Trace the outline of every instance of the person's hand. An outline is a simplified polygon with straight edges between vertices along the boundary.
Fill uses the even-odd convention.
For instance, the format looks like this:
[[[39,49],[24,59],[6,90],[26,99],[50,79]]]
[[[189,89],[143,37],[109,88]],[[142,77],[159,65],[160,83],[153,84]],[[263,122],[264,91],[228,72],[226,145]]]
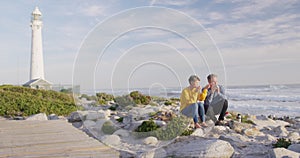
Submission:
[[[208,84],[203,88],[205,89],[209,89],[210,88],[210,84]]]
[[[201,86],[197,86],[199,87],[196,87],[196,92],[199,92],[201,90]]]

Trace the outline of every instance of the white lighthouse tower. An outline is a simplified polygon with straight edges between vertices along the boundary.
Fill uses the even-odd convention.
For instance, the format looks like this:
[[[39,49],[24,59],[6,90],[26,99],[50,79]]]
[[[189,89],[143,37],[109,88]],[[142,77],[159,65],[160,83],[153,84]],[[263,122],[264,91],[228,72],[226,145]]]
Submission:
[[[42,89],[51,89],[51,83],[45,80],[44,73],[43,51],[42,42],[42,21],[41,17],[42,15],[38,7],[35,7],[34,11],[32,12],[31,23],[32,34],[31,53],[30,73],[30,81],[24,84],[24,86],[28,86],[33,88]]]

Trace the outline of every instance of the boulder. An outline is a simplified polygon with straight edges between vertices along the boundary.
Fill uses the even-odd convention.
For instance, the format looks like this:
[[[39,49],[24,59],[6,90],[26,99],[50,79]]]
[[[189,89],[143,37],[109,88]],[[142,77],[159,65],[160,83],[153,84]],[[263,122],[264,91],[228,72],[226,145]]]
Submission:
[[[72,112],[68,118],[68,121],[72,123],[75,122],[80,122],[85,120],[85,115],[86,117],[87,113],[86,111],[74,111],[76,112]]]
[[[77,128],[81,128],[83,124],[83,122],[73,122],[72,125]]]
[[[86,120],[94,120],[95,121],[99,119],[107,119],[106,115],[104,111],[97,111],[99,112],[93,111],[89,111],[86,117]]]
[[[115,135],[117,135],[121,137],[129,137],[130,135],[129,131],[122,129],[120,129],[116,131],[112,134]]]
[[[300,153],[300,144],[293,144],[289,146],[288,149],[289,150],[299,153]]]
[[[251,124],[243,123],[235,121],[230,121],[229,123],[229,127],[238,133],[242,133],[243,130],[247,129],[252,128],[253,125]]]
[[[165,151],[167,152],[167,156],[172,157],[215,157],[228,158],[232,156],[234,152],[233,148],[229,143],[225,141],[212,138],[205,138],[193,136],[190,136],[186,137],[180,137],[170,144],[164,147]]]
[[[253,127],[251,128],[245,129],[243,130],[243,134],[249,137],[263,136],[265,135],[256,128],[257,127]]]
[[[51,114],[48,116],[48,120],[58,120],[60,118],[55,114]]]
[[[44,113],[40,113],[38,114],[32,115],[27,118],[26,120],[37,120],[41,121],[48,120],[48,118],[46,114]]]
[[[105,136],[102,140],[102,142],[108,145],[116,146],[120,144],[121,142],[121,140],[119,136],[117,135],[107,135],[109,136]]]
[[[144,144],[149,145],[155,146],[158,142],[158,139],[155,137],[150,136],[150,137],[145,138],[143,141]]]
[[[204,133],[203,129],[199,128],[198,128],[190,135],[192,136],[203,137],[204,135]]]
[[[83,126],[88,129],[96,125],[95,121],[89,120],[87,120],[83,122]]]
[[[294,142],[296,142],[300,141],[300,137],[298,132],[292,132],[288,134],[287,138]]]
[[[300,157],[300,153],[295,152],[284,148],[275,148],[270,152],[270,156],[276,158],[298,158]]]
[[[270,134],[276,136],[281,137],[286,137],[289,133],[286,128],[282,126],[279,126],[275,128],[270,132],[273,134]]]

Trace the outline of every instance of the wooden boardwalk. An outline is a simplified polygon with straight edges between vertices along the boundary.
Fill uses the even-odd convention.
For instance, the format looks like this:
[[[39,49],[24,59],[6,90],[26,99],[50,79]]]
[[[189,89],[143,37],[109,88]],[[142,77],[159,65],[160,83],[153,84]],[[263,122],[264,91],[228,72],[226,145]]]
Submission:
[[[15,157],[19,158],[28,157],[32,158],[41,157],[76,157],[80,158],[89,157],[101,157],[106,158],[115,157],[119,157],[120,153],[113,149],[90,137],[83,132],[77,129],[70,124],[63,120],[39,121],[18,121],[0,120],[0,157]]]

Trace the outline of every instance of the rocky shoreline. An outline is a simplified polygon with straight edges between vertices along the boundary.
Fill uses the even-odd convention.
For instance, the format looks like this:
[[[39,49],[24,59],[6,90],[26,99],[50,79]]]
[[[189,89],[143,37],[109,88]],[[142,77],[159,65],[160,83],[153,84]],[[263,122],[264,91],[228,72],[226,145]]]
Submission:
[[[202,157],[280,157],[284,156],[295,157],[300,157],[300,117],[291,118],[287,117],[276,118],[271,116],[260,116],[248,115],[244,117],[245,121],[239,122],[235,117],[238,112],[230,112],[227,116],[226,125],[220,126],[216,126],[211,120],[207,121],[208,127],[204,128],[194,129],[190,126],[187,126],[190,133],[184,136],[180,134],[172,139],[166,140],[162,140],[154,136],[146,136],[142,138],[136,138],[135,131],[144,121],[151,120],[161,128],[167,128],[172,118],[178,117],[179,113],[178,108],[179,102],[170,105],[166,105],[161,102],[156,102],[156,105],[136,105],[129,108],[109,110],[109,107],[114,106],[114,102],[106,106],[88,106],[89,104],[84,103],[85,111],[79,111],[72,113],[68,119],[75,127],[81,129],[89,135],[114,148],[121,152],[122,157]],[[289,143],[290,140],[290,146],[282,145],[279,143]],[[286,149],[280,146],[286,146]]]
[[[226,124],[221,126],[215,126],[214,122],[210,120],[207,121],[208,127],[195,129],[191,125],[190,120],[188,120],[184,133],[177,133],[169,135],[165,135],[165,133],[174,131],[165,131],[163,137],[150,135],[145,135],[142,137],[137,137],[136,133],[136,129],[141,126],[143,122],[151,120],[161,129],[167,129],[175,118],[179,118],[179,101],[174,104],[167,105],[163,102],[155,102],[155,105],[141,105],[127,106],[120,108],[110,108],[116,106],[116,103],[112,102],[107,105],[96,106],[91,102],[85,100],[81,100],[81,105],[85,110],[73,112],[67,117],[56,116],[55,114],[47,116],[44,114],[39,114],[22,119],[31,120],[50,120],[63,119],[68,121],[75,127],[85,132],[92,137],[121,152],[121,157],[234,157],[282,157],[286,156],[300,158],[300,117],[291,118],[287,117],[277,118],[273,116],[264,116],[244,115],[243,121],[239,122],[236,118],[237,112],[230,112],[225,119]]]

